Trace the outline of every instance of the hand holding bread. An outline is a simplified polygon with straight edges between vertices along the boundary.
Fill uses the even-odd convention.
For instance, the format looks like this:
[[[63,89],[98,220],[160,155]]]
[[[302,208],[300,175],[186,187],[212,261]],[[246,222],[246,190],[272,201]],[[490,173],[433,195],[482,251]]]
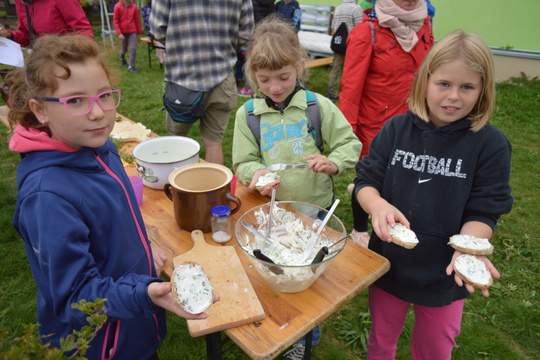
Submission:
[[[207,310],[214,302],[214,290],[209,280],[200,265],[192,262],[187,262],[180,265],[175,268],[171,277],[173,299],[174,298],[185,312],[192,314],[200,314]]]
[[[260,192],[264,190],[265,188],[274,184],[277,182],[279,182],[280,178],[276,173],[272,172],[269,172],[259,177],[256,184],[255,183],[255,188]]]
[[[254,172],[252,179],[248,189],[257,189],[261,195],[265,196],[266,195],[271,194],[272,190],[279,188],[280,184],[279,176],[275,173],[271,172],[266,169],[261,169]]]
[[[396,223],[394,227],[388,226],[388,230],[390,234],[393,243],[394,243],[407,249],[413,249],[419,242],[415,233],[400,223]]]
[[[480,289],[486,297],[490,295],[487,290],[491,285],[494,277],[499,278],[500,274],[491,263],[486,256],[492,254],[494,248],[487,238],[480,238],[470,235],[462,234],[458,234],[451,237],[448,244],[456,250],[451,263],[446,270],[449,276],[454,270],[455,274],[456,283],[461,286],[465,283],[467,288],[470,292],[474,292],[474,288]]]

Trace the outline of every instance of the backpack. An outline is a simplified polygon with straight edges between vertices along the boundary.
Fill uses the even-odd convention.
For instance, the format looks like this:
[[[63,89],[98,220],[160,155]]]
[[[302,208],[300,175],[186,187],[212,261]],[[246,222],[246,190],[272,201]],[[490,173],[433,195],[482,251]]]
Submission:
[[[322,140],[320,114],[319,105],[313,92],[305,89],[306,95],[307,108],[306,110],[308,121],[308,132],[313,136],[316,146],[323,155],[324,152],[324,145]],[[246,101],[245,106],[247,124],[254,135],[260,148],[260,115],[256,115],[253,113],[254,107],[254,100],[253,98]]]
[[[337,54],[345,54],[347,46],[346,42],[348,35],[348,29],[346,23],[342,22],[339,26],[336,31],[332,37],[330,46],[333,52]]]

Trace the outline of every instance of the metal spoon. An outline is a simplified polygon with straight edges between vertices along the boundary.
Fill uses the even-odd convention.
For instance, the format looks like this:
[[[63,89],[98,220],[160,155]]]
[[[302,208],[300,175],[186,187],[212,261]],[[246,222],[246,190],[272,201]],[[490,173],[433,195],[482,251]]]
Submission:
[[[242,225],[250,232],[256,236],[258,236],[260,237],[268,243],[273,245],[273,241],[271,240],[267,237],[262,234],[258,231],[252,226],[248,224],[244,221],[241,221]]]
[[[269,239],[271,236],[271,230],[273,218],[273,210],[275,203],[275,199],[276,189],[272,189],[272,191],[270,207],[269,211],[267,229],[266,235]]]
[[[305,262],[309,256],[315,245],[317,241],[320,237],[320,234],[326,225],[326,224],[332,215],[340,201],[339,199],[336,199],[332,206],[326,215],[318,229],[315,236],[313,237],[311,241],[306,248],[304,255],[302,259],[299,263],[301,264]]]

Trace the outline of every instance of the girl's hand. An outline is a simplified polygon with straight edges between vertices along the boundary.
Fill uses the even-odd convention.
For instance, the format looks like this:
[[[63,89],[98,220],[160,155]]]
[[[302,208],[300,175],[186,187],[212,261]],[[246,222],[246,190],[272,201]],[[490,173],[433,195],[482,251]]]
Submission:
[[[371,205],[372,225],[373,229],[379,238],[384,241],[392,242],[390,234],[388,230],[388,224],[392,227],[398,222],[410,229],[410,223],[402,213],[395,207],[382,198],[380,197]]]
[[[118,38],[122,40],[123,38],[124,40],[124,35],[122,34],[118,34]]]
[[[171,293],[172,289],[172,286],[170,282],[154,282],[149,284],[148,289],[148,294],[150,298],[154,304],[174,313],[181,317],[189,320],[194,319],[207,319],[207,314],[203,312],[199,314],[192,314],[188,313],[182,309],[178,303],[174,300]],[[214,302],[221,300],[219,296],[215,295]]]
[[[163,269],[166,258],[166,255],[164,251],[160,248],[156,246],[151,246],[152,250],[154,264],[156,271],[158,277],[161,273]]]
[[[324,173],[330,176],[336,174],[339,170],[337,165],[331,161],[324,155],[309,155],[304,158],[304,160],[309,161],[307,168],[312,170],[315,172]]]
[[[3,37],[7,38],[11,40],[12,38],[12,36],[10,32],[6,29],[5,30],[2,24],[0,24],[0,36]]]
[[[466,289],[471,293],[474,293],[475,289],[473,286],[465,282],[454,270],[454,265],[455,259],[459,256],[463,254],[461,251],[455,250],[450,263],[447,267],[446,272],[448,276],[452,275],[452,272],[454,272],[454,279],[457,285],[461,287],[461,286],[465,285]],[[491,262],[486,256],[475,256],[484,262],[488,270],[491,274],[493,278],[498,279],[500,278],[500,274]],[[489,293],[488,289],[481,289],[482,294],[486,297],[489,297]]]
[[[260,169],[255,172],[252,178],[252,182],[250,184],[248,188],[252,190],[253,189],[255,188],[259,178],[269,173],[270,173],[270,171],[266,169]],[[259,193],[264,196],[271,194],[273,189],[278,189],[280,185],[280,181],[276,180],[265,187],[263,189],[259,190]]]

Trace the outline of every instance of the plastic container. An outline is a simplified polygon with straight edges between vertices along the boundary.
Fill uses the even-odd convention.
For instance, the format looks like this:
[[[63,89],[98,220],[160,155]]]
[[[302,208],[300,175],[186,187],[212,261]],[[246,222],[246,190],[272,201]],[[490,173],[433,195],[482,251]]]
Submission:
[[[213,240],[219,243],[223,243],[227,242],[232,239],[231,218],[231,210],[229,206],[225,205],[218,205],[213,207],[211,211],[212,215],[211,220],[212,236]]]

